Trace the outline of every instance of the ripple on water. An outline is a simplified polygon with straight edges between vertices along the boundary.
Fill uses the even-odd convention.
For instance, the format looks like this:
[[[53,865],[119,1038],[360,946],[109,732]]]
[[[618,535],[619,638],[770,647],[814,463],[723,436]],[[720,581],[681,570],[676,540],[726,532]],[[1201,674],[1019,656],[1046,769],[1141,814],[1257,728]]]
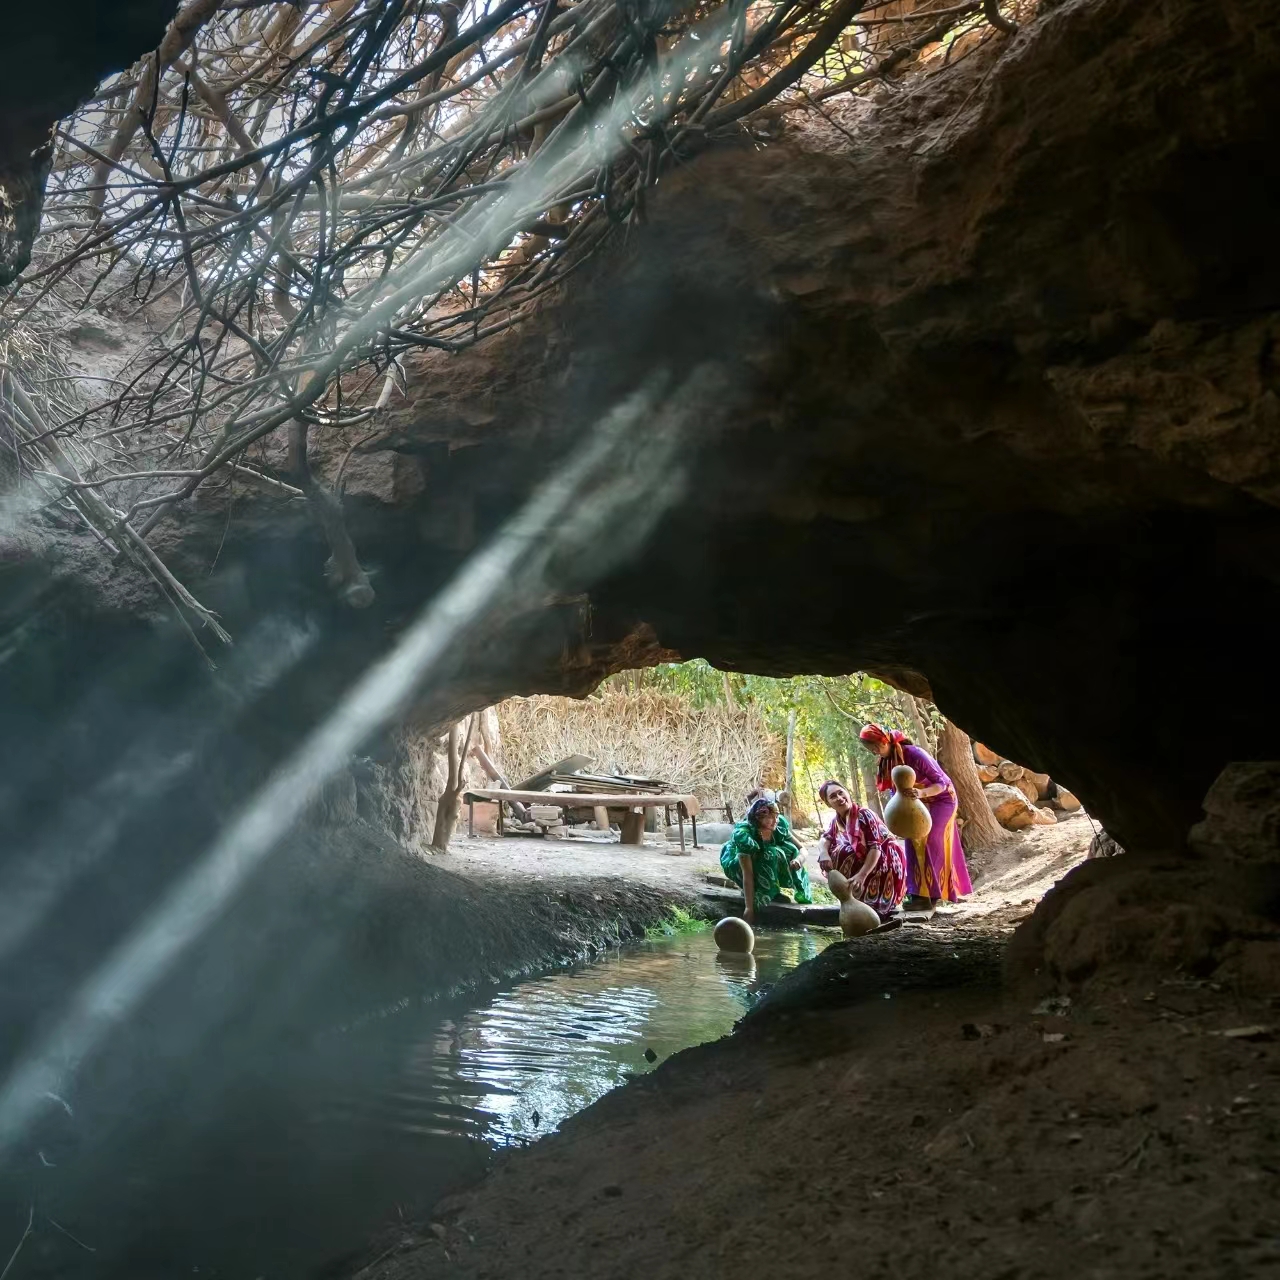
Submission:
[[[760,932],[753,958],[720,959],[709,932],[661,940],[608,956],[595,963],[525,981],[461,1015],[441,1017],[429,1008],[406,1008],[387,1018],[372,1020],[350,1033],[350,1046],[367,1059],[354,1079],[367,1078],[368,1053],[384,1060],[385,1077],[376,1087],[348,1092],[340,1079],[315,1117],[318,1122],[370,1125],[400,1133],[479,1137],[500,1147],[546,1134],[632,1074],[645,1072],[675,1051],[724,1036],[763,989],[796,965],[812,957],[838,936],[834,931]],[[646,1048],[656,1055],[653,1065],[645,1059]]]
[[[25,1280],[139,1280],[197,1273],[299,1280],[344,1254],[357,1253],[390,1217],[419,1221],[437,1199],[481,1174],[493,1149],[538,1139],[632,1075],[646,1072],[676,1051],[724,1036],[766,987],[837,939],[837,931],[760,932],[754,957],[718,957],[709,931],[626,948],[589,964],[521,982],[465,1005],[402,1000],[308,1041],[266,1045],[227,1095],[211,1098],[198,1115],[145,1122],[126,1144],[108,1126],[81,1124],[89,1138],[101,1137],[117,1177],[92,1177],[95,1162],[58,1158],[53,1169],[40,1168],[40,1205],[95,1253],[48,1229],[23,1257]],[[6,1183],[0,1169],[0,1204],[25,1208],[31,1190],[21,1169]]]

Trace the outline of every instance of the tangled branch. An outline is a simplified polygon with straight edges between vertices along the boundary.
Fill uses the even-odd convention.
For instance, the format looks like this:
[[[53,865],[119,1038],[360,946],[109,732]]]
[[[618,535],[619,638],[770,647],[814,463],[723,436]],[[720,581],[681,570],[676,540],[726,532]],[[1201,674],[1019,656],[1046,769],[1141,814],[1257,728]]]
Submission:
[[[761,109],[799,109],[880,78],[919,51],[1001,18],[992,0],[944,6],[931,0],[601,0],[186,0],[157,50],[103,84],[97,96],[59,129],[34,265],[4,300],[0,355],[8,357],[0,408],[24,475],[126,556],[147,566],[181,615],[218,632],[215,619],[157,569],[146,538],[167,513],[217,476],[307,504],[332,550],[331,575],[342,597],[357,608],[373,598],[341,519],[341,496],[313,474],[307,452],[314,435],[375,422],[402,385],[402,358],[417,347],[456,352],[510,327],[619,229],[644,218],[646,195],[667,169],[722,132],[747,130]],[[57,319],[93,306],[150,325],[104,391],[92,391],[16,349],[43,349]],[[268,444],[284,428],[288,452]]]

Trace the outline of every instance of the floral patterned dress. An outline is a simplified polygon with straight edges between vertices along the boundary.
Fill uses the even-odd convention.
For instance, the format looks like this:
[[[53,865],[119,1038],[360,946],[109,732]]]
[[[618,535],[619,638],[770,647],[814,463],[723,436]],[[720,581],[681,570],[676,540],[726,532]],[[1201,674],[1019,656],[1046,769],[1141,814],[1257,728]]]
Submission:
[[[835,868],[850,881],[862,869],[872,849],[879,850],[879,861],[867,880],[859,897],[885,918],[900,906],[905,894],[907,877],[906,856],[901,845],[871,810],[854,803],[843,820],[834,813],[825,834],[827,850],[819,855],[819,865],[823,873]]]

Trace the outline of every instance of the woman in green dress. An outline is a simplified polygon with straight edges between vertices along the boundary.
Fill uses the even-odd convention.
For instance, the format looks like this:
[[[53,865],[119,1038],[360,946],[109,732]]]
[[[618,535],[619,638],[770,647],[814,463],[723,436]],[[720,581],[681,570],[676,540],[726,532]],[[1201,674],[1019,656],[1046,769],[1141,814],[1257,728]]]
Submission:
[[[735,825],[732,837],[722,848],[720,858],[722,868],[726,876],[743,890],[745,907],[744,916],[748,923],[754,923],[758,911],[770,902],[785,899],[782,889],[793,889],[795,902],[808,903],[812,901],[808,874],[804,867],[800,847],[788,829],[779,830],[779,811],[776,804],[762,796],[753,801],[744,820]]]

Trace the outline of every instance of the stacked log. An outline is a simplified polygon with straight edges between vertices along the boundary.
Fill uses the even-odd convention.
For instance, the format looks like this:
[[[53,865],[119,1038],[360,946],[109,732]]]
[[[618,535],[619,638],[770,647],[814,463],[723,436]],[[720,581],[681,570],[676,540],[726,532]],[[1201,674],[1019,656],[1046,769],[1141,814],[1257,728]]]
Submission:
[[[1066,788],[1054,782],[1048,774],[1038,772],[1001,756],[980,743],[973,742],[973,752],[976,768],[993,815],[1007,830],[1023,830],[1036,825],[1054,825],[1059,819],[1081,811],[1081,804],[1077,797]]]
[[[1000,782],[994,782],[985,787],[985,795],[993,814],[1001,825],[1010,830],[1021,830],[1034,824],[1035,820],[1033,813],[1034,809],[1023,793],[1012,785]]]

